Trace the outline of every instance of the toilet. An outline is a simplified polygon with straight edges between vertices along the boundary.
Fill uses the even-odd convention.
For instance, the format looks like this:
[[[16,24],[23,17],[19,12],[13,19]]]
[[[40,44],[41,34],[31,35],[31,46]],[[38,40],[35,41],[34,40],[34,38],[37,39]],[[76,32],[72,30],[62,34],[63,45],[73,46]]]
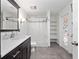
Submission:
[[[31,52],[34,52],[36,49],[36,42],[32,42],[31,45],[31,49],[32,47]]]

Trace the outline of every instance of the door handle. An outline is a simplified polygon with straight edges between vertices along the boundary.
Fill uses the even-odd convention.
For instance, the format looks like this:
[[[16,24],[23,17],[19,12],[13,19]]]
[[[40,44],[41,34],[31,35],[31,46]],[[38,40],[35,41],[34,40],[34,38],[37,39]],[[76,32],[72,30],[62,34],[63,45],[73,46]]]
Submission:
[[[74,42],[73,41],[72,45],[78,46],[78,43]]]
[[[15,55],[12,55],[14,59],[20,52],[21,51],[17,51]]]

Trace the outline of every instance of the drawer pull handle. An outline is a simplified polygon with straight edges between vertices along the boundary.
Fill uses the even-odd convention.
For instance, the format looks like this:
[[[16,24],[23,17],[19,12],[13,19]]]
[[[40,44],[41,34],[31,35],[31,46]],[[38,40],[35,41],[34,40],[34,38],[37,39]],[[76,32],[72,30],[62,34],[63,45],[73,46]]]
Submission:
[[[17,51],[15,55],[13,55],[13,58],[15,58],[20,52],[21,51]]]

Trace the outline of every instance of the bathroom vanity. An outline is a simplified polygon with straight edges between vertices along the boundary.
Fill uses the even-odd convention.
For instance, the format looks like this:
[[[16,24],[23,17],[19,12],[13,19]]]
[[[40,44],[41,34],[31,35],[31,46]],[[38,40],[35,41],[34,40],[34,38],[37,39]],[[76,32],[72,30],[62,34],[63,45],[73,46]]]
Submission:
[[[30,59],[31,53],[31,37],[29,36],[24,37],[26,38],[20,39],[15,39],[9,40],[11,39],[7,40],[2,40],[1,45],[2,43],[1,48],[1,59]]]

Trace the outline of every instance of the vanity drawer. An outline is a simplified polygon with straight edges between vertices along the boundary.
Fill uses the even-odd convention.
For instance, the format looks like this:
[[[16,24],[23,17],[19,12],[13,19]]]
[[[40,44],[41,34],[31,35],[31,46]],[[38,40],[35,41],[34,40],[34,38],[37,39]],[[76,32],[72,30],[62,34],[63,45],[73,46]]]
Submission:
[[[1,59],[15,59],[21,52],[18,47],[16,48],[11,51],[6,55]]]

